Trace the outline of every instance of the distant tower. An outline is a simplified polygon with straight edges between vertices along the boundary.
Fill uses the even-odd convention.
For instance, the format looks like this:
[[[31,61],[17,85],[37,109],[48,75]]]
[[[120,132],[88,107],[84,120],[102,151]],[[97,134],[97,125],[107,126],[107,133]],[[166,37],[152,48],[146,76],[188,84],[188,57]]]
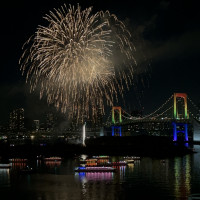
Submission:
[[[54,118],[53,113],[47,113],[46,116],[46,130],[48,131],[52,131],[54,128],[54,124],[55,126],[54,122]]]
[[[83,142],[82,140],[82,145],[85,146],[85,142],[86,134],[86,129],[85,131],[86,127],[86,123],[83,124],[82,134],[82,138]]]
[[[24,109],[22,108],[18,108],[20,109],[16,109],[11,112],[10,115],[9,127],[11,131],[18,132],[20,132],[24,130]]]
[[[38,120],[33,120],[33,130],[37,132],[40,128],[40,121]]]

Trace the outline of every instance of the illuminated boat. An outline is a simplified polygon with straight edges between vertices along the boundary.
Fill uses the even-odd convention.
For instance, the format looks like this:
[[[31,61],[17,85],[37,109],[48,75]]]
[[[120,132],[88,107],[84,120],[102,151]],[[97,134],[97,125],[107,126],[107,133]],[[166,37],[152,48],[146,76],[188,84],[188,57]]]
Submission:
[[[97,166],[97,159],[93,158],[91,159],[86,159],[86,166]]]
[[[137,156],[136,156],[131,157],[135,160],[140,160],[141,158]]]
[[[109,160],[109,156],[93,156],[93,159],[97,159],[97,164],[98,166],[102,166],[106,165],[107,167]]]
[[[115,172],[116,169],[111,167],[77,167],[76,169],[75,167],[75,172]]]
[[[93,158],[98,159],[109,159],[109,156],[101,155],[103,156],[93,156]]]
[[[83,159],[79,159],[79,163],[84,164],[86,164],[86,160]]]
[[[60,157],[48,157],[43,159],[45,160],[43,161],[61,161],[63,159]]]
[[[111,165],[114,166],[126,166],[127,164],[127,162],[125,161],[119,161],[115,162],[112,162]]]
[[[90,158],[86,159],[84,163],[85,163],[86,166],[108,166],[109,158],[109,156],[92,156],[92,158]]]
[[[54,161],[56,160],[50,161],[52,160],[48,161],[50,160],[46,161],[45,162],[46,166],[51,167],[56,167],[61,165],[61,160],[57,161],[58,160]]]
[[[129,163],[134,163],[136,161],[132,159],[127,159],[126,162]]]
[[[14,158],[10,159],[9,158],[9,162],[14,163],[23,163],[28,161],[28,159]]]
[[[126,156],[128,157],[124,157],[124,160],[128,163],[134,163],[135,161],[139,161],[140,159],[140,157],[132,156]]]
[[[134,163],[135,159],[134,161],[133,157],[124,157],[124,160],[128,163]]]
[[[0,164],[0,169],[6,169],[11,168],[11,164]]]

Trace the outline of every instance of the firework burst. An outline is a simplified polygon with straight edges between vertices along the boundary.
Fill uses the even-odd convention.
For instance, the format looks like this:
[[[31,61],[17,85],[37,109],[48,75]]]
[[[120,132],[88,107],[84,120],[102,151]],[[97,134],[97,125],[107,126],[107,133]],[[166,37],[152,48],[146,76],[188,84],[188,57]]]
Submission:
[[[66,4],[59,9],[55,9],[43,18],[48,21],[49,26],[38,26],[37,31],[25,44],[24,52],[20,59],[20,63],[22,74],[26,73],[26,80],[31,84],[30,91],[33,92],[38,86],[40,89],[40,95],[41,99],[45,95],[49,104],[53,104],[64,113],[74,116],[78,119],[82,118],[86,116],[95,119],[98,111],[100,107],[103,114],[105,104],[112,106],[118,95],[123,95],[124,86],[128,87],[132,83],[134,68],[136,65],[133,55],[134,48],[130,40],[131,36],[123,23],[114,15],[109,13],[109,11],[104,12],[102,11],[92,14],[92,6],[82,11],[80,6],[75,7],[70,5],[67,8]]]

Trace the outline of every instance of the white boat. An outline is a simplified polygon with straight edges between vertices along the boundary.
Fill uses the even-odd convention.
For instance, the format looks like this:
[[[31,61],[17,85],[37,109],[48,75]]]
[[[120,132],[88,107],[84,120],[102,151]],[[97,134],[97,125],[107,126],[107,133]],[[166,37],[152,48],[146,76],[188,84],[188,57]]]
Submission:
[[[92,156],[93,158],[98,159],[109,159],[109,156],[103,155],[101,156]]]
[[[0,169],[6,169],[11,168],[11,164],[10,163],[8,164],[0,164]]]
[[[134,163],[135,161],[136,160],[129,158],[131,159],[128,159],[124,160],[128,163]]]
[[[139,161],[140,159],[140,157],[134,156],[126,156],[128,157],[124,157],[124,160],[128,163],[134,163],[135,161]]]

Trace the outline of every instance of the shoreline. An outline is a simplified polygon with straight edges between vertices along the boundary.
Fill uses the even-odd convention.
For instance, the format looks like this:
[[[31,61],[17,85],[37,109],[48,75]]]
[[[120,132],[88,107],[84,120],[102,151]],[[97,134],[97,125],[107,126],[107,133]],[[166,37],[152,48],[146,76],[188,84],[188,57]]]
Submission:
[[[83,154],[92,155],[98,155],[121,156],[125,156],[130,155],[145,157],[143,156],[154,157],[166,157],[183,156],[189,154],[196,153],[190,148],[186,147],[184,143],[175,143],[167,138],[152,136],[136,136],[132,137],[102,137],[90,139],[86,140],[86,147],[81,144],[70,144],[63,141],[56,141],[53,143],[46,143],[46,145],[42,146],[39,144],[21,144],[10,146],[9,142],[0,144],[0,156],[3,158],[21,157],[26,158],[33,159],[40,155],[47,156],[52,156],[69,157]]]

